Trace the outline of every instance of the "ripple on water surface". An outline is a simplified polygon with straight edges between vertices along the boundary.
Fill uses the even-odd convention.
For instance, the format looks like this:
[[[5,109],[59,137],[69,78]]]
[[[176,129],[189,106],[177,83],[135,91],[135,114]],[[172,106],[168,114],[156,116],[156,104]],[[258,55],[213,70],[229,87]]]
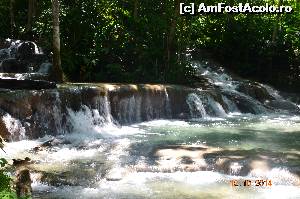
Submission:
[[[300,118],[292,116],[275,116],[231,115],[226,118],[207,118],[199,120],[183,121],[159,120],[122,127],[112,126],[92,128],[92,132],[75,132],[71,134],[54,137],[46,137],[33,141],[27,140],[6,144],[7,158],[21,158],[30,157],[33,161],[34,194],[36,198],[152,198],[254,198],[300,198],[299,182],[300,168]],[[260,180],[270,179],[273,183],[271,187],[231,187],[230,180]],[[50,139],[63,140],[56,145],[34,153],[30,150]],[[115,175],[114,171],[120,171],[117,178],[108,177]]]

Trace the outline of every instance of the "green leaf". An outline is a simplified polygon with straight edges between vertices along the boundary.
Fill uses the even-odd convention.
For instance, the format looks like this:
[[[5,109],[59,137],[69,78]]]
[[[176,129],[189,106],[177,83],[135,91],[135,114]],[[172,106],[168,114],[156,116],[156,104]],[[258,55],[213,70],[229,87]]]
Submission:
[[[8,164],[7,160],[3,158],[0,158],[0,167],[4,167],[7,163]]]

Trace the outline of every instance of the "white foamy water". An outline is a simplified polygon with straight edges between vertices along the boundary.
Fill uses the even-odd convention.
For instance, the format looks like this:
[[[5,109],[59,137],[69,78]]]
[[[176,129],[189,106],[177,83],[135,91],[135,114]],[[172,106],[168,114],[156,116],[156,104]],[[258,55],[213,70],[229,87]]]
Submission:
[[[6,113],[2,118],[5,124],[7,129],[10,133],[11,135],[11,139],[14,140],[15,140],[15,136],[17,136],[19,140],[25,139],[26,138],[25,133],[25,129],[20,121],[12,117],[10,114]]]
[[[198,120],[183,121],[175,120],[160,120],[119,127],[112,124],[108,125],[85,122],[93,119],[98,116],[82,108],[82,113],[75,113],[74,118],[82,121],[74,133],[51,137],[46,137],[33,141],[25,140],[18,142],[8,143],[5,148],[7,152],[6,158],[22,158],[29,157],[36,163],[31,166],[35,171],[33,175],[34,182],[33,187],[35,198],[88,198],[129,198],[164,198],[168,199],[177,198],[230,198],[234,197],[243,198],[298,198],[300,194],[298,170],[300,118],[280,115],[266,116],[242,115],[232,115],[226,118],[213,118]],[[61,141],[56,145],[32,154],[31,149],[46,141],[54,138]],[[253,186],[247,187],[241,186],[233,188],[230,184],[230,180],[238,180],[242,185],[245,180],[253,181]],[[255,180],[268,180],[272,180],[272,187],[255,187]],[[40,176],[45,172],[52,175],[46,177],[47,181],[42,181]],[[231,160],[228,168],[225,160]],[[285,195],[281,192],[286,189]],[[220,166],[216,165],[225,162]],[[287,136],[286,132],[292,136]]]
[[[65,187],[54,188],[54,192],[50,193],[53,195],[47,194],[40,198],[110,198],[114,199],[123,198],[162,198],[171,199],[180,197],[181,198],[224,198],[228,199],[233,197],[242,198],[260,198],[262,199],[267,198],[286,199],[299,198],[299,188],[292,186],[275,185],[271,187],[231,187],[230,182],[231,179],[213,172],[201,172],[187,173],[179,172],[171,174],[153,173],[132,173],[120,181],[115,182],[102,180],[104,181],[99,182],[98,187],[90,188],[65,186]],[[37,183],[34,188],[42,192],[53,189],[53,187],[45,186]]]

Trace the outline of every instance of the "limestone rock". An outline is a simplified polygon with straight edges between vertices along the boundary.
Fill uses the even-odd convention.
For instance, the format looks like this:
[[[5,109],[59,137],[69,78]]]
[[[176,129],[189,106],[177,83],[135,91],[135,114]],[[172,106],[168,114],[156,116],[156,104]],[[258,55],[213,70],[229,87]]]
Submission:
[[[52,64],[50,63],[42,63],[39,67],[38,73],[46,74],[50,74],[52,69]]]
[[[16,188],[17,196],[20,197],[26,197],[31,196],[32,192],[31,182],[32,184],[32,182],[29,170],[28,169],[24,169],[17,172]]]
[[[52,82],[41,80],[27,80],[9,79],[0,79],[0,88],[11,89],[20,89],[35,90],[48,89],[52,89],[56,88],[56,84]]]
[[[6,49],[0,49],[0,61],[5,60],[3,59],[8,59],[10,55],[9,50],[5,48]]]
[[[0,72],[11,73],[24,73],[28,72],[28,67],[24,64],[18,60],[14,58],[11,58],[3,60],[0,66]]]
[[[37,45],[33,42],[27,41],[22,43],[18,46],[17,50],[16,57],[17,58],[22,60],[32,56],[38,52]]]

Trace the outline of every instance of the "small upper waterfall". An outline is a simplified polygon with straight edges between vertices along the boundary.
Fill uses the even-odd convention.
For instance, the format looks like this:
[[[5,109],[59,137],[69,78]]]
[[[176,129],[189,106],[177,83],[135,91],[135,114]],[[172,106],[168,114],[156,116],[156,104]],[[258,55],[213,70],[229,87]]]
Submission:
[[[233,101],[226,97],[227,96],[222,95],[222,99],[225,104],[227,107],[228,112],[233,113],[239,113],[240,111],[237,106]]]
[[[194,93],[192,93],[188,95],[187,99],[187,103],[189,107],[191,116],[193,118],[205,118],[207,115],[204,107],[202,101],[198,95]]]

